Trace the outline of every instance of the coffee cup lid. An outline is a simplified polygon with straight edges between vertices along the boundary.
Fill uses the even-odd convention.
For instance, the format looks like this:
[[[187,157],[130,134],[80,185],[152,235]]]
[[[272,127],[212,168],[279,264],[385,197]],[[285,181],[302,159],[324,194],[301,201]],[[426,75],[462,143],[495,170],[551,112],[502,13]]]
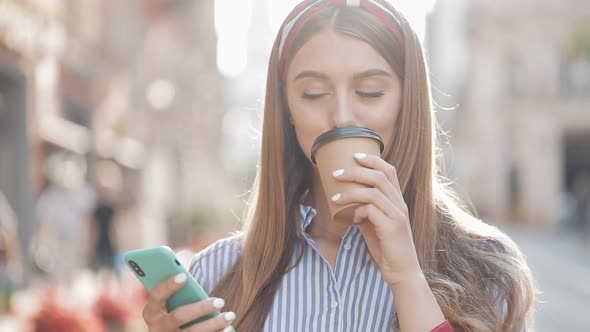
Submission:
[[[316,139],[312,145],[311,156],[312,162],[316,164],[315,158],[315,154],[318,149],[323,145],[328,143],[334,140],[343,138],[360,137],[372,138],[378,141],[380,146],[380,152],[382,153],[384,149],[384,144],[380,136],[374,131],[368,128],[355,126],[347,126],[345,127],[337,128],[326,132],[322,134]]]

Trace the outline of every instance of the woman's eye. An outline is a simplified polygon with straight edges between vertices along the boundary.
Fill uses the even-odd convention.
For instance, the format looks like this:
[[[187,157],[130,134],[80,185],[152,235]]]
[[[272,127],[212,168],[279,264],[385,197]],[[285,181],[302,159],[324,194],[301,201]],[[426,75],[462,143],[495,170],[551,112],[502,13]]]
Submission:
[[[380,97],[384,95],[384,93],[383,91],[373,92],[365,92],[357,91],[356,94],[362,97],[373,98],[375,98]]]
[[[318,99],[326,95],[328,95],[328,93],[312,94],[306,93],[302,93],[304,94],[300,97],[303,99]]]

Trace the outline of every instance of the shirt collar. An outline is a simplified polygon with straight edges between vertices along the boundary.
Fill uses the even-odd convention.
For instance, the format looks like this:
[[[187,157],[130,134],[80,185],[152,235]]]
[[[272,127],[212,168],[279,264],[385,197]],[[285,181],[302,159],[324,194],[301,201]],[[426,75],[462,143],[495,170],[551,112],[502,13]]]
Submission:
[[[300,204],[300,212],[301,216],[300,221],[302,225],[302,230],[305,231],[306,229],[311,223],[314,217],[316,216],[317,212],[313,207],[308,205],[302,204]]]
[[[316,209],[311,206],[300,203],[300,217],[299,219],[301,223],[304,235],[306,234],[306,230],[313,220],[317,213]],[[360,232],[356,226],[351,226],[343,237],[342,239],[344,240],[347,238],[353,241],[357,241],[361,239]]]

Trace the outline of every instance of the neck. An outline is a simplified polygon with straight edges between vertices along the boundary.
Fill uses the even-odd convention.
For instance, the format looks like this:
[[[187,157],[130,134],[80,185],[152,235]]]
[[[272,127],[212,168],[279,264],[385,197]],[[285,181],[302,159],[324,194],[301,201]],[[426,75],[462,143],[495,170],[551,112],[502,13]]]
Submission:
[[[318,172],[314,168],[314,173],[312,186],[305,201],[313,206],[316,211],[316,215],[313,221],[309,227],[308,232],[314,240],[322,240],[339,244],[349,228],[349,226],[340,225],[332,221],[326,196],[324,192]]]

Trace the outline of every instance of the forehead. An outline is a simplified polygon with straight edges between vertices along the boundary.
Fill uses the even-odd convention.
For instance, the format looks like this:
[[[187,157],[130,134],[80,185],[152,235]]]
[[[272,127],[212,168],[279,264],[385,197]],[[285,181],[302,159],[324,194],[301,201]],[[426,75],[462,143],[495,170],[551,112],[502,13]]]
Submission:
[[[321,72],[334,79],[343,79],[352,77],[356,73],[369,69],[381,69],[393,74],[393,70],[387,61],[382,57],[378,51],[365,41],[330,30],[323,30],[309,39],[297,52],[288,65],[287,70],[287,80],[291,82],[299,72],[305,70],[311,70]]]

